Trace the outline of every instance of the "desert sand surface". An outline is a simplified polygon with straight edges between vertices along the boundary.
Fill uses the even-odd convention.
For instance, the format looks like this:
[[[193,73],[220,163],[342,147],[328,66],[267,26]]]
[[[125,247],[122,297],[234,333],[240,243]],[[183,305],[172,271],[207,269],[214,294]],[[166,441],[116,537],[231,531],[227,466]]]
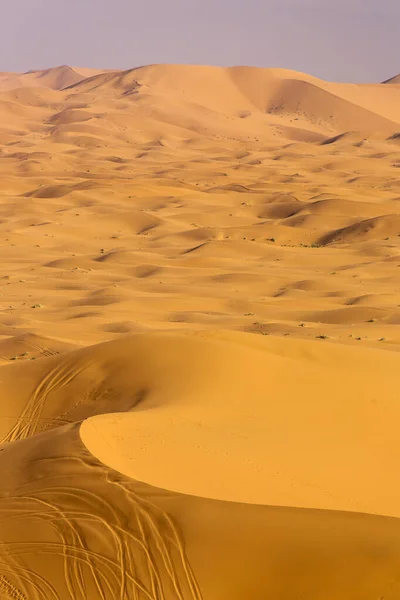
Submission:
[[[398,447],[400,344],[400,89],[397,76],[381,84],[358,85],[326,82],[306,74],[281,69],[229,68],[154,64],[125,71],[104,71],[64,66],[37,72],[0,74],[0,251],[0,599],[30,600],[397,600],[400,596],[400,499]]]

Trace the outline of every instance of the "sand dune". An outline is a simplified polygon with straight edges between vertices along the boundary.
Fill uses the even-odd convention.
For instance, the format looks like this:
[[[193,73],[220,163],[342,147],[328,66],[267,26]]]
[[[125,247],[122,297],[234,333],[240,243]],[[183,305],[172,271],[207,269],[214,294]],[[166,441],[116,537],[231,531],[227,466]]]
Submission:
[[[397,459],[396,444],[396,388],[394,384],[400,358],[397,353],[336,347],[326,343],[322,350],[318,341],[282,340],[230,332],[187,332],[178,333],[146,333],[72,351],[48,359],[2,367],[1,396],[7,399],[19,379],[18,402],[2,404],[8,421],[2,423],[3,442],[16,441],[67,422],[75,422],[97,414],[102,415],[83,422],[82,438],[90,451],[114,469],[165,489],[223,500],[262,504],[293,505],[310,508],[335,509],[398,516],[398,499],[392,485]],[[366,446],[365,439],[385,439],[383,447]],[[185,449],[186,463],[179,462],[178,456],[189,438],[194,442]],[[318,464],[311,464],[309,458],[318,449]],[[384,396],[384,411],[377,399]],[[375,367],[371,374],[365,371],[368,365]],[[375,484],[377,476],[381,479],[378,491]],[[340,372],[340,387],[334,382]],[[346,310],[367,310],[361,306]],[[292,375],[285,384],[285,373]],[[374,464],[379,471],[373,478]],[[321,386],[326,389],[321,400]],[[378,370],[382,380],[375,378]],[[393,463],[384,458],[391,455]]]
[[[383,82],[385,84],[396,84],[400,83],[400,74],[399,74]]]
[[[380,85],[338,84],[284,69],[228,68],[179,65],[152,65],[123,71],[60,67],[39,71],[0,74],[0,242],[3,262],[0,277],[0,598],[26,600],[232,600],[276,598],[280,600],[398,600],[400,556],[397,422],[399,418],[397,383],[400,357],[400,90],[396,77]]]
[[[399,498],[393,484],[397,470],[397,429],[398,411],[395,382],[399,365],[398,353],[333,347],[315,342],[288,341],[242,334],[189,332],[180,334],[142,334],[34,362],[2,367],[1,398],[15,398],[2,404],[3,443],[2,450],[1,510],[2,534],[11,553],[2,567],[1,590],[15,589],[29,597],[40,590],[57,599],[68,593],[78,598],[134,597],[165,598],[241,598],[250,592],[260,600],[271,590],[289,600],[293,591],[317,599],[329,589],[329,598],[370,597],[385,592],[388,598],[396,598],[400,588],[388,584],[398,568],[400,553],[398,530]],[[294,566],[301,552],[301,571]],[[89,416],[80,427],[73,423]],[[281,580],[283,570],[293,574]],[[334,385],[340,372],[340,386]]]
[[[392,215],[384,215],[356,223],[344,228],[330,233],[327,237],[323,238],[322,243],[328,243],[341,241],[344,242],[350,242],[358,239],[362,236],[363,239],[381,239],[388,235],[387,239],[392,235],[400,235],[400,215],[396,214]]]
[[[207,499],[159,489],[120,474],[101,463],[82,446],[77,425],[68,425],[4,447],[0,459],[3,476],[1,510],[2,537],[14,553],[3,555],[0,588],[4,597],[39,597],[44,594],[50,598],[141,598],[239,600],[249,595],[260,600],[270,593],[285,600],[293,599],[293,590],[313,600],[326,596],[330,599],[380,597],[383,593],[391,600],[398,597],[399,534],[398,519],[361,514],[243,504]],[[29,539],[23,532],[30,531]],[[18,465],[10,470],[9,464]]]
[[[245,119],[260,113],[281,116],[293,116],[302,122],[306,120],[311,128],[319,127],[336,130],[359,129],[389,131],[399,124],[398,110],[393,110],[393,102],[399,90],[389,90],[383,86],[370,86],[367,97],[373,95],[374,103],[368,108],[369,104],[362,86],[346,86],[342,84],[328,84],[317,79],[295,72],[270,69],[258,69],[246,67],[227,68],[174,65],[154,65],[122,72],[101,74],[71,85],[70,89],[78,93],[101,90],[108,95],[129,97],[138,102],[145,96],[152,96],[154,102],[161,96],[182,103],[200,105],[204,109],[235,115]]]
[[[0,90],[9,90],[22,87],[40,86],[57,90],[60,90],[82,80],[85,77],[67,65],[44,70],[32,71],[22,74],[10,74],[4,73],[0,74]]]

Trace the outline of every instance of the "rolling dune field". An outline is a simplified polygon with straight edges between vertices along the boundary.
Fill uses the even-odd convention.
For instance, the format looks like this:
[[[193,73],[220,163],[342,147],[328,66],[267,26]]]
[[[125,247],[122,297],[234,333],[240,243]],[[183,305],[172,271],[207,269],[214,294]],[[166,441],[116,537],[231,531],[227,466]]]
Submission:
[[[400,596],[400,486],[396,480],[400,455],[398,447],[400,340],[400,75],[380,84],[340,84],[285,69],[151,65],[124,71],[96,70],[65,66],[26,73],[0,73],[0,599],[16,600],[398,600]]]

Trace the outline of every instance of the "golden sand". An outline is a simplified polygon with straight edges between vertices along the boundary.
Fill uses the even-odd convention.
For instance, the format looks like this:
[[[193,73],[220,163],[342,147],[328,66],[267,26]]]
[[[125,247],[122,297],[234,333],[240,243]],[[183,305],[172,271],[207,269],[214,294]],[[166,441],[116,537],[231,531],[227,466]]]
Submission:
[[[23,74],[0,73],[0,244],[2,253],[0,295],[0,598],[19,600],[398,600],[400,596],[400,503],[398,431],[399,418],[400,324],[400,86],[396,78],[379,85],[336,84],[288,70],[155,65],[122,72],[62,67]]]

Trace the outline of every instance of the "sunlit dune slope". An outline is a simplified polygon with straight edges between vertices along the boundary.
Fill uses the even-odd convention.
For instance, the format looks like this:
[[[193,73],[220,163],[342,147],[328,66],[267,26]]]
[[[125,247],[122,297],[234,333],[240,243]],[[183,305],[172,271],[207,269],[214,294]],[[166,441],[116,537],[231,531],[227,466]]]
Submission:
[[[396,448],[396,379],[399,360],[397,353],[326,346],[322,351],[319,342],[290,341],[277,338],[258,338],[249,334],[189,333],[142,334],[62,354],[50,359],[2,367],[1,394],[3,398],[1,423],[3,442],[14,441],[69,422],[79,421],[93,415],[111,414],[90,419],[82,425],[83,440],[91,451],[110,466],[153,485],[186,493],[235,501],[356,511],[398,516],[398,492],[394,479],[398,456]],[[380,440],[379,445],[371,443],[372,439]]]

